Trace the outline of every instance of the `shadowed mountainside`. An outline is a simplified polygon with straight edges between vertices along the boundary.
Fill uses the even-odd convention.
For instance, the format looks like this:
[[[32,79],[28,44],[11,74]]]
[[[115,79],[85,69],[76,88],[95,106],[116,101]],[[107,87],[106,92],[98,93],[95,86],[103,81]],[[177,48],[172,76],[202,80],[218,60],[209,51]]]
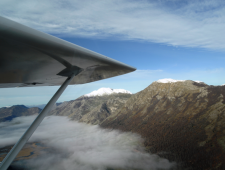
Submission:
[[[30,108],[27,107],[23,105],[17,105],[10,107],[6,107],[0,108],[0,122],[8,121],[11,120],[16,117],[25,116],[33,115],[39,113],[40,113],[41,109],[36,107]]]
[[[225,86],[209,86],[203,83],[198,83],[188,80],[188,81],[172,83],[164,83],[154,82],[144,90],[134,95],[120,108],[116,114],[110,116],[101,123],[101,127],[108,128],[119,129],[123,131],[131,131],[142,135],[145,139],[145,145],[148,150],[153,153],[156,153],[167,158],[181,163],[182,168],[188,167],[192,169],[225,169],[225,96]]]

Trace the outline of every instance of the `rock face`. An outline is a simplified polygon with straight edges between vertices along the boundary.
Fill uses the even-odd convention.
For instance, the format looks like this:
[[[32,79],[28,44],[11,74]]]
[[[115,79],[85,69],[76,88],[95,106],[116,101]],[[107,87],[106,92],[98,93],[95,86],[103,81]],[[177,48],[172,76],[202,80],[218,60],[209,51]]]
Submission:
[[[40,113],[41,109],[37,108],[38,107],[29,108],[23,105],[17,105],[10,107],[6,107],[0,108],[0,122],[12,120],[13,118],[21,116],[27,116],[35,114]]]
[[[119,129],[125,131],[135,132],[141,134],[145,139],[145,145],[150,152],[156,153],[169,159],[174,160],[179,163],[182,169],[187,167],[193,169],[225,169],[225,86],[209,86],[205,84],[188,80],[189,81],[165,82],[154,82],[144,90],[132,96],[115,114],[111,115],[101,123],[101,127],[108,128]]]
[[[109,116],[114,114],[125,103],[131,96],[131,94],[125,93],[113,93],[109,95],[97,96],[99,95],[89,97],[85,96],[82,96],[78,98],[78,99],[63,103],[50,112],[50,115],[67,116],[74,120],[81,122],[84,122],[90,124],[98,124],[108,117]]]

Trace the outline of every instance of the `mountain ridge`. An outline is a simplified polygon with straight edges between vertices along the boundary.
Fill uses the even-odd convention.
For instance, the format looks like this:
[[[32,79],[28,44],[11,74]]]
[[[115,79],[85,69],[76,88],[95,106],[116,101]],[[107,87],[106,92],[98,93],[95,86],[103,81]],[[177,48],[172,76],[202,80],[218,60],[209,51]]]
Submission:
[[[40,113],[41,109],[36,107],[30,108],[27,107],[23,105],[13,105],[15,106],[7,107],[0,108],[0,122],[9,121],[16,117],[24,116],[28,116]]]
[[[123,93],[117,93],[113,94],[100,96],[92,96],[90,97],[86,96],[82,96],[74,100],[72,100],[68,102],[64,102],[49,113],[49,115],[66,116],[67,116],[72,119],[70,120],[75,120],[81,122],[92,124],[98,124],[110,115],[114,114],[131,96],[131,94]]]
[[[146,88],[138,93],[133,95],[127,101],[118,111],[117,113],[106,118],[100,125],[101,127],[115,129],[137,133],[146,139],[144,143],[149,152],[158,154],[165,153],[160,155],[172,160],[182,163],[182,168],[203,169],[225,169],[225,127],[224,123],[225,119],[225,86],[210,86],[206,84],[189,80],[170,83],[166,83],[154,82]]]

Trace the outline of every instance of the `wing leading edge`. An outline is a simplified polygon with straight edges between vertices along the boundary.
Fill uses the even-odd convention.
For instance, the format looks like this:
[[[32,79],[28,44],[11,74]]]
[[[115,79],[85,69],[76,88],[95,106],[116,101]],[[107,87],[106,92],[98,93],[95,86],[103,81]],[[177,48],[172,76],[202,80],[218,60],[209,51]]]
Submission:
[[[43,86],[61,85],[66,79],[71,69],[79,69],[79,74],[72,80],[70,84],[82,84],[104,79],[128,73],[136,70],[135,68],[110,58],[89,50],[63,40],[50,35],[46,34],[23,25],[2,17],[0,17],[0,88],[12,87]]]

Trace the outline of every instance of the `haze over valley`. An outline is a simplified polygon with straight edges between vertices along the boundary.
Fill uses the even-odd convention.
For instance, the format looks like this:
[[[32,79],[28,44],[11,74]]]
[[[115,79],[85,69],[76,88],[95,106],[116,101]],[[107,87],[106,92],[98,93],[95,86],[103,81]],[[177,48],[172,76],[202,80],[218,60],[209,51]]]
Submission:
[[[174,163],[169,163],[169,161],[154,154],[149,154],[145,152],[142,143],[142,139],[139,135],[131,133],[124,133],[114,130],[105,130],[96,126],[92,126],[72,121],[65,117],[49,116],[51,117],[46,117],[44,121],[33,135],[29,141],[30,143],[34,142],[38,142],[47,149],[43,149],[35,152],[36,156],[25,161],[26,157],[23,158],[23,162],[19,161],[15,162],[14,167],[27,167],[27,169],[79,169],[90,170],[94,169],[121,168],[128,169],[132,168],[145,169],[154,169],[163,168],[168,169],[174,165]],[[1,147],[11,144],[17,141],[35,117],[36,116],[30,116],[26,117],[19,117],[10,122],[0,124],[1,126],[0,134],[1,138]]]

